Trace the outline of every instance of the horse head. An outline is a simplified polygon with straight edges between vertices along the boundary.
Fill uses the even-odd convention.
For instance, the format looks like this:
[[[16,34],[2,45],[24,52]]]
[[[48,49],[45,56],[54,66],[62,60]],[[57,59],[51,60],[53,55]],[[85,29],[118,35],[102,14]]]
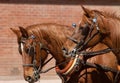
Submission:
[[[84,13],[80,22],[79,26],[77,27],[76,28],[71,37],[70,36],[64,45],[64,50],[68,51],[65,53],[68,54],[72,52],[72,53],[77,51],[81,51],[86,49],[90,47],[92,47],[99,43],[103,41],[104,38],[105,40],[105,37],[109,34],[109,30],[105,30],[108,29],[104,27],[105,23],[104,24],[104,19],[106,19],[104,14],[101,12],[97,10],[91,10],[86,8],[82,6],[82,8],[84,12]]]
[[[39,74],[42,68],[43,64],[43,63],[47,57],[47,55],[48,55],[46,51],[42,49],[41,43],[39,42],[35,35],[31,34],[29,34],[27,30],[22,27],[19,27],[19,30],[16,30],[11,28],[11,29],[17,36],[19,48],[19,53],[22,55],[23,67],[24,76],[25,80],[29,82],[30,83],[31,83],[35,82],[39,80],[40,76]]]

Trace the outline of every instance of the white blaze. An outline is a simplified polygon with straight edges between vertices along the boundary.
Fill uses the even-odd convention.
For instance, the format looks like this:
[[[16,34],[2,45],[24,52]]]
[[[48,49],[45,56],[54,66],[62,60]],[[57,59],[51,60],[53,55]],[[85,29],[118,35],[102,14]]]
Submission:
[[[21,43],[21,50],[23,53],[23,43]]]

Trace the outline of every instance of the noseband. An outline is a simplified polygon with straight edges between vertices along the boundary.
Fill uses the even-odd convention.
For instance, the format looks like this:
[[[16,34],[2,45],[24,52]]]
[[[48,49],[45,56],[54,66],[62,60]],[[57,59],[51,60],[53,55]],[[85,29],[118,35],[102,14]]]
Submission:
[[[30,56],[34,59],[33,60],[32,64],[23,64],[23,67],[33,67],[34,71],[34,74],[33,74],[36,79],[39,79],[39,75],[41,72],[42,67],[46,65],[47,63],[53,59],[53,57],[52,57],[42,64],[41,56],[40,59],[40,65],[38,66],[36,66],[37,61],[36,58],[36,46],[39,45],[40,47],[39,51],[40,50],[44,50],[48,53],[46,54],[50,54],[49,49],[46,47],[40,42],[35,41],[35,37],[36,36],[32,35],[27,39],[32,39],[33,41],[33,42],[31,45],[30,43],[26,51],[25,52]],[[24,41],[24,43],[25,43],[25,42]]]
[[[74,51],[70,51],[72,52],[67,54],[73,55],[77,53],[75,52],[79,52],[82,51],[85,47],[96,35],[100,34],[101,36],[101,39],[100,40],[104,39],[103,38],[102,34],[101,34],[100,29],[98,25],[97,19],[97,15],[95,15],[95,16],[92,20],[92,24],[90,25],[90,29],[88,33],[88,34],[82,36],[85,36],[79,41],[81,42],[76,42],[78,41],[72,38],[68,38],[71,40],[76,43],[77,43],[77,44],[73,50]],[[97,31],[93,34],[92,33],[94,29],[94,25]],[[89,37],[86,41],[86,39],[88,36],[89,35]],[[87,27],[87,26],[86,25],[86,27]]]
[[[97,15],[93,18],[92,23],[92,25],[91,23],[89,34],[90,35],[88,39],[87,40],[83,39],[85,38],[89,35],[84,35],[86,36],[84,38],[79,41],[81,42],[76,42],[78,41],[72,38],[68,38],[71,40],[75,43],[77,44],[73,50],[69,53],[66,53],[72,57],[75,57],[76,55],[76,54],[84,56],[83,57],[83,63],[82,63],[84,66],[89,64],[86,62],[88,58],[90,58],[94,56],[103,54],[113,51],[114,49],[109,48],[102,50],[93,52],[81,51],[84,50],[85,47],[90,41],[91,40],[98,34],[102,35],[101,36],[101,37],[100,41],[97,42],[99,42],[103,40],[103,37],[104,39],[102,32],[101,34],[100,29],[98,25],[97,19]],[[116,73],[115,80],[114,78],[114,83],[118,83],[120,76],[119,78],[120,74],[120,71],[119,70],[115,70],[111,68],[107,67],[105,67],[103,66],[102,70],[103,68],[103,71],[107,70],[108,71],[112,71],[110,72]],[[91,34],[94,28],[95,25],[95,27],[97,31],[98,32],[95,32],[92,36]],[[102,67],[102,65],[100,65],[101,67]],[[98,66],[94,67],[97,68],[97,67]],[[91,65],[93,65],[92,63]],[[87,77],[87,74],[86,75]]]
[[[35,48],[36,46],[36,42],[33,42],[32,46],[30,43],[27,49],[25,51],[28,55],[33,57],[33,63],[31,64],[23,64],[23,67],[27,67],[25,66],[30,67],[37,67],[35,66],[36,64],[36,52]],[[30,35],[29,39],[35,39],[35,37],[31,36]]]
[[[36,66],[37,61],[36,58],[36,48],[37,42],[35,41],[33,41],[32,46],[30,43],[27,49],[24,51],[29,55],[27,56],[31,56],[33,59],[32,64],[23,64],[23,67],[33,67],[34,71],[33,76],[36,80],[39,79],[40,75],[39,77],[39,72],[41,69],[41,57],[40,60],[40,65],[38,66]],[[27,39],[31,39],[34,40],[35,38],[36,37],[32,35]],[[24,41],[24,43],[25,43],[25,42]]]

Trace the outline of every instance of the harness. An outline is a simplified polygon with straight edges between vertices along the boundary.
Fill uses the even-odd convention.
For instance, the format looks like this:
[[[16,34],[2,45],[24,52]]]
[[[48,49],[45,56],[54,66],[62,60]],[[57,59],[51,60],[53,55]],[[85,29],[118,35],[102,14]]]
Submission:
[[[33,63],[31,64],[23,64],[23,67],[33,67],[34,69],[34,74],[35,78],[38,78],[38,75],[42,73],[45,73],[54,68],[56,68],[56,71],[58,74],[66,76],[71,75],[71,73],[73,73],[80,70],[81,66],[81,65],[85,67],[83,68],[92,68],[90,67],[98,69],[105,71],[111,71],[116,73],[118,72],[117,76],[119,76],[120,71],[119,73],[117,70],[114,70],[108,67],[96,64],[93,64],[86,62],[87,59],[91,57],[95,56],[99,54],[103,54],[111,51],[112,50],[108,48],[100,51],[92,52],[80,51],[83,50],[85,46],[89,43],[89,41],[95,37],[96,35],[100,33],[100,30],[97,23],[97,19],[96,16],[93,20],[93,25],[91,25],[91,29],[90,33],[92,33],[93,29],[94,28],[92,28],[94,24],[95,24],[97,32],[95,34],[91,35],[89,39],[85,41],[81,40],[73,50],[71,53],[71,59],[73,60],[72,62],[73,64],[68,67],[64,73],[62,69],[61,71],[58,66],[65,63],[70,61],[70,60],[63,62],[44,71],[41,71],[41,64],[38,68],[36,65],[36,53],[35,46],[38,45],[40,46],[40,50],[45,50],[48,54],[50,53],[48,48],[44,48],[42,43],[38,42],[39,43],[34,42],[33,45],[29,46],[29,49],[28,54],[32,54],[30,53],[32,48],[33,56]],[[45,62],[44,62],[42,66],[46,65],[47,63],[53,59],[53,57],[50,58],[50,59]],[[79,58],[82,54],[83,58],[83,60]],[[41,63],[41,57],[40,59],[40,65]],[[118,79],[117,77],[114,79]],[[30,37],[33,38],[34,40],[34,37]],[[118,81],[114,82],[116,83]],[[81,48],[78,48],[79,47]]]
[[[40,59],[40,65],[38,66],[35,64],[37,63],[36,58],[36,46],[39,45],[40,49],[38,50],[44,50],[48,53],[46,54],[49,54],[49,50],[43,46],[43,44],[39,42],[33,41],[33,42],[32,46],[31,44],[28,46],[29,48],[28,47],[26,52],[28,55],[33,57],[33,60],[31,64],[23,64],[23,67],[33,67],[34,71],[34,74],[33,75],[35,79],[39,79],[40,76],[39,75],[43,66],[45,66],[49,61],[53,59],[53,57],[52,57],[45,62],[41,65],[41,56]],[[34,41],[35,37],[34,34],[33,36],[32,34],[29,38],[29,39],[33,39]],[[24,44],[26,42],[22,41],[20,41]]]
[[[86,79],[87,77],[87,67],[88,67],[92,68],[91,67],[95,68],[99,70],[106,71],[110,71],[114,73],[116,73],[115,80],[114,78],[114,83],[118,83],[118,82],[120,78],[120,71],[119,70],[115,70],[109,67],[108,67],[101,65],[88,63],[87,60],[88,59],[94,56],[97,56],[98,55],[107,53],[113,51],[114,49],[107,48],[102,50],[92,52],[82,51],[82,49],[83,51],[85,47],[90,41],[91,40],[97,35],[100,34],[101,36],[101,40],[100,38],[101,42],[103,38],[104,38],[101,32],[100,33],[100,29],[97,22],[97,15],[95,15],[95,17],[93,19],[92,25],[91,25],[89,33],[90,36],[89,36],[88,40],[84,41],[86,40],[84,38],[85,38],[89,35],[85,35],[85,36],[83,39],[82,38],[80,42],[79,42],[76,40],[72,38],[68,38],[71,40],[76,43],[77,43],[77,44],[73,50],[69,53],[67,53],[71,56],[69,57],[75,57],[76,55],[83,56],[83,60],[80,60],[80,63],[82,63],[84,67],[85,70],[86,68]],[[91,34],[95,25],[97,32],[92,35]]]

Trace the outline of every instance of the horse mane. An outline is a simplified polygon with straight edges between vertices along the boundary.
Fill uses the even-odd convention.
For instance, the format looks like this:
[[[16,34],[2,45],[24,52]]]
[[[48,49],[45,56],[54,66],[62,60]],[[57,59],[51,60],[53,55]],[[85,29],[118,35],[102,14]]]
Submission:
[[[104,16],[106,16],[104,17],[108,19],[108,23],[106,24],[109,29],[110,33],[111,42],[113,43],[113,48],[116,48],[117,51],[120,52],[120,43],[119,45],[120,41],[120,27],[119,29],[120,23],[120,16],[117,15],[116,12],[107,11],[103,11],[93,10],[94,11],[97,13],[102,14]]]
[[[104,11],[92,10],[93,11],[98,14],[100,14],[108,18],[110,18],[120,20],[120,16],[116,14],[116,11]]]
[[[63,44],[66,40],[64,39],[67,39],[67,35],[71,35],[72,34],[71,31],[73,31],[73,28],[69,26],[65,25],[63,25],[52,23],[44,23],[40,24],[33,25],[26,27],[27,30],[30,35],[33,34],[38,38],[40,42],[48,43],[52,45],[54,49],[54,47],[55,47],[57,51],[61,51],[59,50]]]
[[[116,19],[120,21],[120,16],[115,13],[117,12],[110,12],[104,11],[104,14],[108,17],[114,19]]]
[[[108,12],[106,11],[104,12],[107,17],[113,19],[111,21],[111,25],[108,27],[112,27],[110,29],[111,34],[111,38],[113,45],[114,49],[115,47],[118,52],[119,52],[120,46],[119,42],[120,44],[120,29],[119,31],[120,27],[119,29],[120,23],[120,17],[115,13],[117,12]]]

